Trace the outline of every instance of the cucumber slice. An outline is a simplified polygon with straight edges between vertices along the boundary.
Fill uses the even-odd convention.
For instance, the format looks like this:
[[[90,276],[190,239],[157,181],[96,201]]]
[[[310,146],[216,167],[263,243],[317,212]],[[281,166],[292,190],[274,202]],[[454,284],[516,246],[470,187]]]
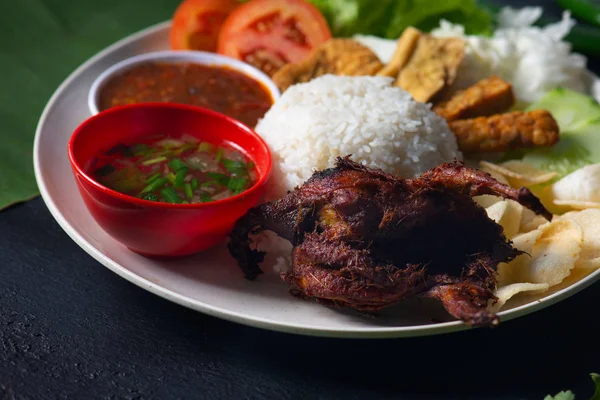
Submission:
[[[590,96],[564,88],[558,88],[549,92],[537,102],[530,105],[526,110],[545,109],[549,111],[557,121],[562,132],[577,133],[583,133],[588,132],[587,127],[592,124],[600,124],[600,105]]]

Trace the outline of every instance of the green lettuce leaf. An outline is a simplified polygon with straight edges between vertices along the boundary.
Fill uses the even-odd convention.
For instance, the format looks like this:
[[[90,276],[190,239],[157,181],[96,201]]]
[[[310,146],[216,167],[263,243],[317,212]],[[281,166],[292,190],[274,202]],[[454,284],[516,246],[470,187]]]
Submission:
[[[560,141],[550,148],[526,150],[509,154],[506,158],[521,158],[525,161],[541,169],[558,173],[556,180],[585,166],[591,164],[600,163],[600,105],[589,96],[571,90],[559,88],[547,93],[544,97],[537,102],[530,105],[526,110],[543,109],[548,110],[556,120],[560,128]]]
[[[575,400],[575,395],[572,391],[568,390],[569,391],[562,391],[558,393],[554,396],[548,395],[543,400]],[[595,385],[595,392],[589,400],[600,400],[600,375],[596,373],[591,373],[591,377]]]
[[[591,376],[593,381],[595,385],[595,391],[591,399],[589,400],[600,400],[600,375],[596,373],[592,373]]]
[[[546,400],[575,400],[575,395],[570,390],[568,391],[562,391],[558,393],[554,396],[548,395],[543,399]]]
[[[490,34],[493,29],[493,19],[491,14],[474,0],[447,0],[443,2],[431,1],[424,7],[422,1],[414,0],[381,0],[377,1],[367,0],[309,0],[321,11],[328,22],[334,36],[340,36],[347,37],[356,34],[373,35],[396,40],[409,25],[425,31],[429,31],[437,26],[442,18],[465,26],[466,32],[470,34]]]

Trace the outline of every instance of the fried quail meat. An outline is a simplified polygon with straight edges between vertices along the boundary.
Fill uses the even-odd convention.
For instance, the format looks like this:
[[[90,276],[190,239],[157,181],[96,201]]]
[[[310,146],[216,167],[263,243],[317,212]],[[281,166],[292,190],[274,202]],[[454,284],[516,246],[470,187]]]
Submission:
[[[324,305],[347,307],[366,312],[373,312],[395,304],[405,297],[418,295],[440,300],[451,316],[478,327],[498,324],[498,317],[487,309],[488,302],[495,300],[496,268],[500,262],[507,262],[520,254],[505,237],[502,227],[488,217],[485,210],[472,200],[473,196],[488,194],[514,200],[551,220],[551,215],[527,188],[516,190],[497,181],[485,172],[469,168],[458,162],[443,164],[414,179],[405,179],[363,166],[347,158],[338,158],[336,167],[317,172],[304,184],[280,199],[254,208],[238,221],[231,235],[228,249],[248,279],[254,279],[262,272],[258,264],[263,261],[265,253],[251,247],[253,235],[268,229],[292,243],[292,269],[281,276],[289,285],[292,294],[306,298],[313,298]]]
[[[515,104],[515,97],[510,83],[497,76],[490,76],[463,90],[456,92],[449,100],[436,104],[432,110],[444,118],[449,122],[460,119],[465,119],[483,116],[489,116],[507,111]]]
[[[286,64],[273,75],[273,80],[282,92],[294,84],[306,82],[323,75],[328,74],[351,76],[371,76],[376,74],[383,66],[376,54],[369,48],[352,39],[331,39],[317,47],[306,60],[296,63]]]
[[[551,114],[545,110],[534,110],[527,112],[517,111],[485,117],[458,120],[449,122],[449,127],[456,137],[460,150],[466,153],[501,152],[525,148],[536,148],[549,147],[559,142],[559,126]]]

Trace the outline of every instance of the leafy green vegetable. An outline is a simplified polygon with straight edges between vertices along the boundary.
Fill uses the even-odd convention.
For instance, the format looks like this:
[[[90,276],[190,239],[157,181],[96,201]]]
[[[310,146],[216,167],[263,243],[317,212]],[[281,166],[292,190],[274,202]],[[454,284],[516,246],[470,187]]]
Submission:
[[[212,200],[211,196],[207,193],[206,192],[202,192],[200,196],[200,200],[203,202],[211,202]]]
[[[600,122],[600,105],[590,96],[564,88],[558,88],[549,92],[541,99],[537,102],[529,106],[527,110],[540,109],[544,109],[549,110],[557,121],[562,131],[575,132],[585,129],[589,126]]]
[[[187,168],[183,168],[178,170],[174,181],[174,186],[176,187],[180,187],[184,185],[185,181],[185,177],[186,177],[188,172]]]
[[[214,183],[218,184],[222,186],[227,186],[229,181],[229,177],[227,175],[220,173],[213,172],[209,172],[208,175],[210,177],[214,180],[211,184]]]
[[[242,192],[245,188],[248,181],[246,178],[230,178],[228,183],[228,187],[233,193],[234,194],[238,194]]]
[[[186,195],[187,198],[190,199],[193,197],[193,192],[191,184],[187,183],[185,183],[184,187]]]
[[[548,395],[543,400],[575,400],[575,395],[572,391],[568,390],[569,391],[562,391],[558,393],[554,396]],[[595,392],[589,400],[600,400],[600,375],[595,373],[590,374],[595,385]]]
[[[544,399],[545,400],[575,400],[575,395],[570,390],[568,391],[562,391],[558,393],[554,396],[547,395]]]
[[[479,6],[475,0],[457,0],[431,1],[425,6],[417,0],[348,0],[309,0],[321,11],[328,22],[334,36],[342,36],[347,37],[356,34],[365,34],[378,36],[391,39],[397,39],[406,27],[413,26],[427,32],[439,25],[439,20],[443,18],[465,26],[466,32],[470,34],[490,34],[493,29],[493,20],[491,14],[484,8]]]
[[[176,192],[172,187],[166,187],[160,191],[161,196],[165,202],[170,203],[179,204],[183,202],[183,200]]]
[[[590,374],[593,381],[595,385],[595,390],[593,395],[591,399],[589,400],[600,400],[600,374],[595,373],[591,373],[593,374]]]
[[[234,175],[237,175],[242,176],[247,175],[248,168],[244,162],[230,160],[225,158],[221,160],[221,163],[225,168],[229,172]]]
[[[560,178],[588,164],[600,163],[600,105],[589,96],[566,89],[554,89],[537,102],[529,106],[527,110],[546,109],[551,113],[557,121],[560,127],[560,141],[551,148],[529,150],[511,154],[508,158],[521,158],[537,167],[545,170],[557,172]]]
[[[169,167],[174,171],[176,172],[187,167],[186,163],[181,160],[182,159],[176,158],[172,158],[168,163]]]
[[[168,182],[168,179],[164,178],[157,178],[151,182],[145,187],[142,189],[141,193],[147,193],[152,192],[157,190],[163,186]]]

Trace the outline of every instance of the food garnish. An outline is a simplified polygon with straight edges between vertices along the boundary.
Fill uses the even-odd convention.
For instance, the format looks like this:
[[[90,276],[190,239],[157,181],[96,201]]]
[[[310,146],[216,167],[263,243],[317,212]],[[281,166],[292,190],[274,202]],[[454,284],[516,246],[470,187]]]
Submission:
[[[280,68],[288,63],[300,62],[310,55],[313,49],[331,38],[331,33],[326,21],[317,8],[303,0],[252,0],[241,5],[228,16],[220,30],[218,44],[218,52],[225,55],[242,60],[260,69],[271,76]]]
[[[235,149],[222,147],[206,142],[200,142],[192,136],[186,135],[179,138],[174,138],[162,135],[143,138],[132,144],[122,144],[115,147],[119,151],[109,151],[98,156],[90,172],[97,181],[110,188],[125,194],[147,200],[179,204],[215,201],[236,195],[251,187],[256,180],[256,176],[253,164],[245,159],[244,155]]]
[[[592,97],[570,90],[558,88],[550,92],[537,102],[530,105],[528,110],[545,109],[552,113],[561,129],[561,141],[556,145],[547,149],[536,149],[514,154],[508,154],[512,158],[519,158],[541,169],[557,172],[559,177],[563,177],[570,173],[590,164],[600,163],[600,106]]]
[[[414,179],[405,179],[357,164],[347,157],[338,159],[335,168],[318,171],[304,184],[277,201],[263,204],[251,210],[238,221],[231,236],[229,251],[239,264],[248,279],[254,279],[262,272],[258,265],[264,259],[264,253],[250,248],[251,234],[270,229],[293,244],[292,269],[281,276],[289,285],[292,294],[316,299],[323,304],[373,312],[397,303],[400,299],[417,294],[440,300],[451,315],[472,325],[485,326],[498,324],[498,317],[487,309],[488,303],[495,301],[496,269],[498,263],[513,260],[521,253],[512,247],[501,226],[489,218],[485,210],[472,201],[471,196],[491,194],[515,201],[548,219],[550,215],[535,196],[525,188],[514,189],[493,179],[489,174],[455,163],[443,164]]]
[[[349,37],[355,34],[372,35],[390,39],[397,39],[408,27],[413,26],[424,31],[428,31],[438,25],[439,19],[450,19],[455,23],[464,25],[468,34],[489,34],[493,29],[493,23],[492,16],[488,9],[481,6],[474,0],[457,0],[435,1],[428,2],[426,7],[421,3],[409,0],[374,1],[370,0],[309,0],[318,7],[328,21],[335,37]]]
[[[173,16],[172,26],[170,29],[170,45],[173,50],[193,50],[215,52],[217,49],[217,41],[221,26],[226,18],[239,4],[236,0],[184,0],[178,6]]]
[[[548,395],[543,400],[576,400],[575,395],[572,391],[568,390],[566,391],[562,391],[558,393],[554,396]],[[600,400],[600,375],[595,373],[590,374],[595,386],[595,390],[593,396],[588,400]]]
[[[263,116],[273,103],[273,98],[265,87],[259,82],[243,73],[227,67],[202,65],[193,63],[146,62],[135,66],[121,74],[111,78],[100,91],[99,105],[101,110],[116,106],[144,102],[168,102],[188,104],[212,109],[232,117],[253,128],[258,120]]]
[[[591,0],[557,0],[557,3],[564,8],[572,12],[575,17],[579,18],[583,21],[599,26],[600,26],[600,5],[598,2]]]
[[[323,75],[328,74],[350,76],[373,75],[384,67],[383,65],[375,54],[367,47],[351,39],[331,39],[316,48],[307,58],[298,63],[291,63],[284,66],[275,73],[272,78],[282,92],[286,90],[288,87],[297,83],[306,82]]]

